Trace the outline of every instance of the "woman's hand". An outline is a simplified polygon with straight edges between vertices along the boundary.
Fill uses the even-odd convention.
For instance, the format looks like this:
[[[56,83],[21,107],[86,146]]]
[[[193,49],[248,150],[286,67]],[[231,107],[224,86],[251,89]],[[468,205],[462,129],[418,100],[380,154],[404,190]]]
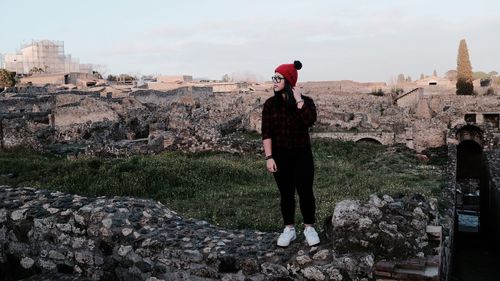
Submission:
[[[298,88],[297,90],[295,87],[291,90],[293,91],[293,95],[297,104],[297,108],[301,109],[304,103],[304,102],[302,98],[301,92]]]
[[[293,88],[292,88],[294,99],[295,97],[296,102],[297,102],[302,99],[301,96],[301,91],[295,87]]]
[[[268,171],[273,173],[276,172],[277,172],[277,166],[273,158],[269,158],[271,159],[266,160],[266,166]]]

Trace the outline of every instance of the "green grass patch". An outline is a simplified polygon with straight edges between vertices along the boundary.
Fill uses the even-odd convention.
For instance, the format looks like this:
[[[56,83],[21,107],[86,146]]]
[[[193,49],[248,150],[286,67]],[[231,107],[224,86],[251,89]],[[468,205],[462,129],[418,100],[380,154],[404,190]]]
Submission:
[[[241,155],[215,152],[194,153],[168,152],[152,156],[135,156],[127,158],[80,158],[76,160],[24,150],[0,152],[0,184],[5,185],[43,188],[88,196],[132,196],[157,200],[184,216],[208,221],[225,228],[248,228],[266,231],[278,231],[281,227],[281,216],[279,208],[279,193],[273,178],[265,169],[265,162],[262,156],[249,153]],[[330,216],[336,203],[344,199],[366,199],[372,193],[396,195],[414,192],[438,197],[445,181],[442,165],[434,166],[420,164],[411,150],[398,146],[393,147],[326,140],[313,140],[313,150],[316,168],[314,189],[317,202],[317,221],[320,228],[323,220]],[[299,209],[297,204],[297,222],[301,221]]]

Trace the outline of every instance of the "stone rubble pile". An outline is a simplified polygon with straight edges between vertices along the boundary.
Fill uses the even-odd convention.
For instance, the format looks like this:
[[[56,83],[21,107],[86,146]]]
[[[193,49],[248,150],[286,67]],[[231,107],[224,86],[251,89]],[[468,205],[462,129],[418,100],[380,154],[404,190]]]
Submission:
[[[27,87],[0,93],[0,119],[4,147],[27,146],[41,150],[49,148],[53,151],[93,154],[119,154],[152,153],[166,149],[189,151],[221,150],[231,152],[241,152],[253,147],[252,143],[232,143],[228,136],[240,131],[260,132],[260,117],[264,101],[273,94],[270,85],[261,85],[259,91],[248,93],[214,93],[210,87],[181,87],[164,91],[137,89],[108,97],[107,92],[90,88],[86,90],[60,90],[41,87]],[[392,95],[374,96],[369,94],[370,88],[352,88],[350,92],[336,91],[327,83],[303,83],[303,92],[314,99],[318,110],[318,119],[311,131],[318,133],[332,133],[334,138],[357,141],[363,134],[381,142],[379,133],[392,134],[386,144],[402,143],[418,151],[446,145],[446,132],[458,125],[465,124],[464,115],[472,112],[477,112],[479,125],[498,127],[498,123],[494,117],[483,117],[483,112],[491,115],[498,111],[498,96],[460,96],[444,94],[426,95],[418,99],[418,103],[411,105],[397,105]],[[498,138],[492,138],[491,146],[498,144]]]
[[[226,230],[218,228],[204,221],[183,218],[160,203],[151,200],[119,197],[102,197],[92,198],[29,188],[14,188],[0,186],[0,278],[7,280],[18,280],[35,276],[40,278],[27,280],[264,280],[372,280],[374,265],[381,260],[420,256],[427,251],[421,225],[432,219],[434,212],[432,204],[420,198],[411,200],[383,199],[372,196],[368,204],[348,200],[339,203],[335,209],[328,239],[322,235],[322,243],[315,247],[308,247],[300,233],[298,239],[287,248],[275,247],[278,233],[268,233],[251,230]],[[402,221],[412,217],[409,223]]]
[[[385,194],[382,199],[376,195],[371,195],[369,201],[365,203],[353,200],[346,200],[337,204],[333,213],[331,235],[334,240],[335,249],[340,253],[353,250],[364,251],[372,251],[379,258],[393,259],[410,258],[429,255],[433,253],[427,232],[427,225],[438,225],[438,216],[437,203],[435,199],[427,200],[422,196],[418,195],[406,196],[396,200]]]
[[[60,92],[48,95],[16,94],[16,96],[1,97],[0,114],[3,147],[25,146],[40,150],[48,150],[58,154],[117,155],[149,154],[165,150],[179,150],[189,152],[213,150],[231,152],[260,151],[260,146],[251,141],[242,140],[240,136],[250,129],[250,112],[260,109],[259,101],[248,95],[218,95],[206,93],[196,95],[195,92],[183,91],[162,92],[156,91],[143,90],[130,93],[129,97],[117,99],[107,99],[92,93]]]

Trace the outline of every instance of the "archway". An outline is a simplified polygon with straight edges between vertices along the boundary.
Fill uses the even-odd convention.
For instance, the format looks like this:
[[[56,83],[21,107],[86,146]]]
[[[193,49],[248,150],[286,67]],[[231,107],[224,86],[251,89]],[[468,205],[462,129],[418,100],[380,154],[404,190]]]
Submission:
[[[466,125],[456,130],[455,137],[459,142],[456,152],[456,181],[457,185],[456,194],[456,217],[454,242],[453,267],[452,279],[463,280],[493,280],[499,273],[497,253],[491,248],[492,239],[489,224],[489,182],[487,165],[483,151],[484,138],[483,129],[473,125]]]
[[[480,179],[482,162],[483,155],[482,146],[474,140],[466,140],[461,142],[457,147],[457,179]]]
[[[381,145],[382,143],[378,140],[374,138],[364,137],[366,138],[363,138],[356,140],[356,143],[368,144],[372,144]]]
[[[483,132],[479,127],[471,125],[467,125],[456,131],[456,138],[460,141],[457,147],[456,179],[457,185],[456,206],[459,232],[465,232],[478,233],[484,230],[487,222],[488,192],[488,180],[486,176],[486,166],[483,155]]]

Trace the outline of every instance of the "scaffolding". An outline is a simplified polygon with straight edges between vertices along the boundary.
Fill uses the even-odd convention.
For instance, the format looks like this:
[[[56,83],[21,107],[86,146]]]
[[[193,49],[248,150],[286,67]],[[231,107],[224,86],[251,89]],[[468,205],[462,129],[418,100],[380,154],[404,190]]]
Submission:
[[[31,43],[22,45],[21,50],[14,54],[5,56],[5,68],[16,73],[28,74],[32,70],[36,68],[40,70],[45,74],[77,72],[84,72],[89,73],[93,70],[91,65],[80,65],[79,60],[68,55],[64,55],[64,42],[47,40],[35,41],[33,40]]]

